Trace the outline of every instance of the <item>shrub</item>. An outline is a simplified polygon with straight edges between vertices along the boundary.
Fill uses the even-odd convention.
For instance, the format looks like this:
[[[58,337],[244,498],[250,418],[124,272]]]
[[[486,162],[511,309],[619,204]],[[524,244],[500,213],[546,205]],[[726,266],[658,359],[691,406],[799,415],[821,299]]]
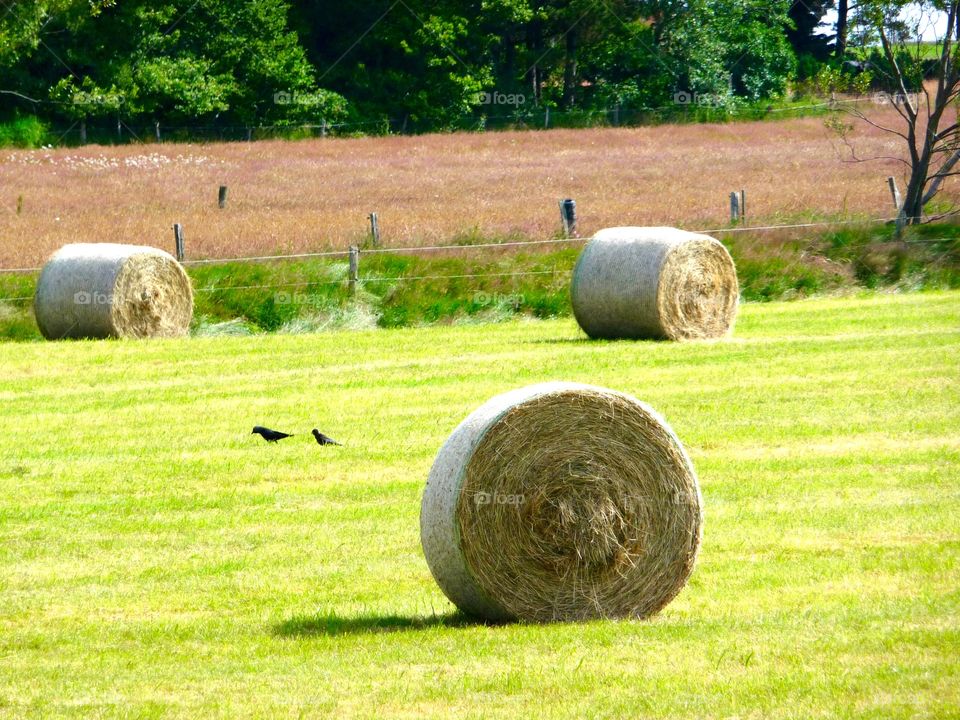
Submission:
[[[14,118],[10,121],[0,123],[0,147],[36,148],[41,146],[48,130],[47,126],[37,118],[32,116]]]

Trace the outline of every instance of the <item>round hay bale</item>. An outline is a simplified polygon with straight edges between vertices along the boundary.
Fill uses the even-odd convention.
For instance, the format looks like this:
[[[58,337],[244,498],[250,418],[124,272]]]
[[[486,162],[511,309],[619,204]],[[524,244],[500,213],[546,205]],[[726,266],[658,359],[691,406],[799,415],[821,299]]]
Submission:
[[[467,614],[494,621],[520,620],[539,622],[649,616],[666,606],[684,586],[692,571],[702,536],[702,501],[694,469],[682,445],[668,425],[651,407],[628,395],[597,387],[568,383],[550,383],[524,388],[495,397],[466,418],[443,445],[431,469],[421,507],[421,541],[430,570],[447,597]]]
[[[37,323],[44,337],[51,340],[67,338],[136,338],[185,336],[188,332],[193,312],[193,293],[190,281],[182,266],[168,253],[149,247],[118,244],[69,244],[54,253],[44,266],[38,281],[34,305]]]
[[[713,238],[672,228],[646,228],[625,227],[602,230],[586,246],[574,270],[571,291],[574,314],[581,327],[592,339],[660,339],[679,340],[723,337],[732,331],[739,303],[739,287],[734,263],[726,248]]]

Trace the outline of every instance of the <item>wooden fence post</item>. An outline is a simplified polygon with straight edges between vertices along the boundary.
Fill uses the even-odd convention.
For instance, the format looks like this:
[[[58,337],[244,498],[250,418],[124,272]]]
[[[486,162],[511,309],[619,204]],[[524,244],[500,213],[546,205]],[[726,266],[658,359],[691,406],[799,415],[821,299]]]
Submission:
[[[740,218],[740,199],[738,193],[734,192],[730,192],[730,205],[731,223],[733,224],[739,222]]]
[[[224,185],[219,186],[218,201],[218,207],[223,210],[226,207],[228,191],[228,186]]]
[[[356,286],[359,279],[359,261],[360,251],[358,246],[351,246],[349,250],[349,275],[348,286],[351,295],[356,293]]]
[[[371,236],[373,245],[375,247],[379,247],[381,239],[380,230],[378,220],[378,215],[375,211],[369,214]]]
[[[183,262],[185,257],[185,249],[182,225],[177,223],[173,226],[175,237],[175,248],[176,258],[178,262]]]
[[[889,185],[895,209],[899,213],[903,204],[902,198],[895,177],[888,177],[888,185]]]
[[[574,199],[569,199],[560,200],[559,204],[564,233],[566,238],[577,237],[577,222],[576,203]]]
[[[747,213],[746,196],[745,189],[740,190],[740,218],[742,223],[746,225],[747,219]]]

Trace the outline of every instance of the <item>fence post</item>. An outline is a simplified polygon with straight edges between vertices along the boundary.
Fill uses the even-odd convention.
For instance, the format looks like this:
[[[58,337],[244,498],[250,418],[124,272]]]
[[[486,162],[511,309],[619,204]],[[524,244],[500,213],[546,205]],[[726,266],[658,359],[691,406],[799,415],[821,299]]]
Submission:
[[[747,219],[747,213],[746,196],[745,189],[740,190],[740,218],[742,223],[746,225]]]
[[[569,199],[560,200],[559,204],[564,233],[566,238],[576,237],[577,233],[577,224],[576,203],[574,199]]]
[[[378,215],[375,211],[369,214],[371,236],[374,247],[379,247],[381,238],[378,220]]]
[[[544,128],[549,130],[550,122],[550,107],[546,105],[545,110]]]
[[[82,145],[87,145],[87,129],[85,120],[80,120],[80,141]]]
[[[226,207],[228,191],[228,186],[224,185],[219,186],[218,201],[218,207],[223,210]]]
[[[359,277],[359,261],[360,251],[358,246],[350,246],[349,251],[349,278],[348,283],[349,291],[352,296],[356,291],[356,287]]]
[[[730,192],[730,203],[731,223],[733,224],[739,222],[740,218],[740,199],[738,193],[734,192]]]
[[[159,121],[155,121],[155,135],[157,143],[161,142],[161,138],[160,123]]]
[[[176,258],[178,262],[183,262],[185,255],[185,249],[182,225],[177,223],[173,226],[175,237],[175,248]]]
[[[895,177],[888,177],[888,182],[896,211],[899,212],[903,204],[902,199]]]

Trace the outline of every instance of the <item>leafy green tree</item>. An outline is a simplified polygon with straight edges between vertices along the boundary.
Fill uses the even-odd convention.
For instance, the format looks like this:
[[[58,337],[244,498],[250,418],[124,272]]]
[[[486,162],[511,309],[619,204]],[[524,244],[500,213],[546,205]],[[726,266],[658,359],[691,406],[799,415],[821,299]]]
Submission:
[[[347,102],[340,96],[317,88],[312,69],[295,34],[287,28],[287,3],[283,0],[168,0],[164,2],[132,0],[117,4],[100,3],[95,12],[65,14],[47,19],[47,26],[70,31],[51,33],[43,48],[34,50],[47,74],[33,73],[46,81],[46,93],[60,115],[79,119],[117,113],[126,118],[185,124],[216,118],[245,124],[297,122],[323,118],[334,121],[345,115]],[[47,53],[59,62],[48,62]]]
[[[738,96],[751,100],[777,96],[784,93],[796,70],[796,58],[786,38],[786,29],[789,25],[789,0],[690,0],[686,2],[665,0],[651,3],[655,22],[655,36],[662,51],[661,59],[671,70],[678,90],[712,98],[716,105],[732,104]]]
[[[834,0],[804,0],[792,3],[788,11],[790,22],[786,34],[788,39],[796,54],[811,56],[822,62],[829,58],[831,51],[831,37],[820,30],[830,8],[836,4]]]
[[[904,149],[902,161],[907,169],[907,185],[897,222],[898,233],[907,226],[924,223],[924,210],[940,193],[946,180],[960,173],[960,123],[957,119],[956,107],[960,97],[960,46],[954,34],[960,20],[960,0],[922,0],[918,2],[903,0],[861,0],[858,9],[858,21],[863,27],[862,38],[879,37],[885,68],[877,76],[889,91],[890,105],[899,116],[899,122],[891,123],[878,120],[859,110],[850,111],[860,120],[899,139]],[[934,45],[937,54],[930,69],[930,45],[923,40],[920,30],[926,27],[942,27],[948,29]],[[910,7],[917,19],[912,27],[904,23],[904,11]],[[926,85],[922,82],[928,72],[932,78]]]
[[[3,0],[0,6],[0,68],[9,67],[28,58],[44,41],[44,35],[48,34],[51,24],[55,27],[60,24],[65,24],[69,27],[74,27],[88,17],[95,17],[104,9],[115,4],[116,0]]]
[[[41,106],[16,98],[48,118],[92,119],[112,117],[169,124],[287,124],[344,120],[415,131],[456,127],[472,116],[522,114],[526,108],[544,105],[570,111],[605,109],[617,104],[637,108],[669,106],[678,92],[696,93],[723,107],[784,94],[797,64],[788,36],[802,19],[808,35],[827,0],[814,0],[810,14],[799,13],[789,0],[408,0],[124,0],[17,0],[14,11],[0,20],[0,92],[16,92],[46,102]],[[512,104],[497,104],[505,96]]]

